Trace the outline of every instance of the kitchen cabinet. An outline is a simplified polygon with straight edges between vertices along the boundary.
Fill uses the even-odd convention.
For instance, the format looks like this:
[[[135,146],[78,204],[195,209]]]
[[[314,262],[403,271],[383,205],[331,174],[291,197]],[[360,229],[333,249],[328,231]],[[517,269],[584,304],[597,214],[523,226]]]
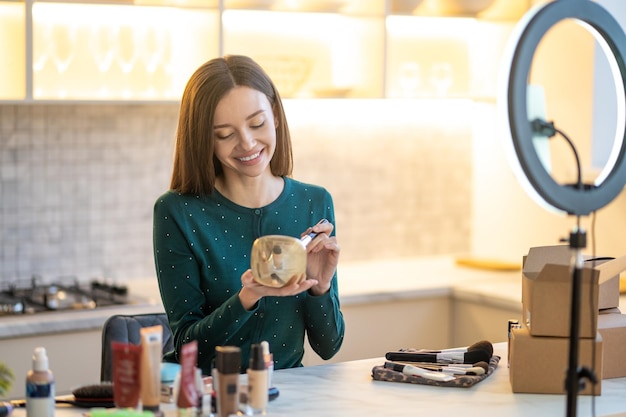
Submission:
[[[445,290],[437,294],[430,294],[417,297],[405,298],[391,295],[385,300],[380,300],[364,303],[348,303],[341,306],[346,327],[343,344],[337,355],[327,361],[322,360],[309,347],[307,341],[303,364],[307,366],[384,356],[385,352],[406,348],[434,348],[451,346],[451,315],[453,302]]]
[[[15,374],[14,384],[7,398],[22,399],[25,395],[25,380],[27,372],[32,368],[32,355],[35,348],[41,346],[46,348],[50,367],[55,377],[55,389],[58,394],[67,394],[79,386],[98,383],[100,374],[101,348],[101,329],[70,332],[59,332],[55,334],[0,340],[0,350],[3,359]]]
[[[225,54],[247,54],[259,61],[272,77],[285,98],[314,98],[337,97],[364,98],[399,97],[476,97],[493,95],[495,73],[500,49],[513,23],[511,16],[498,12],[504,20],[437,17],[420,11],[419,2],[384,0],[140,0],[99,1],[2,0],[0,4],[0,53],[10,64],[0,69],[0,102],[119,101],[177,101],[190,75],[200,64],[213,57]],[[500,4],[525,4],[529,0],[496,0],[492,8],[497,11]]]

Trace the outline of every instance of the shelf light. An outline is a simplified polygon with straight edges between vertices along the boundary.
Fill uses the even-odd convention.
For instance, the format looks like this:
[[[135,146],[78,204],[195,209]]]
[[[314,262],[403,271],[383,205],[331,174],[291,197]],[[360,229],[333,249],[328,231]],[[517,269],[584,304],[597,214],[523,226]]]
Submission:
[[[474,33],[477,23],[476,19],[471,17],[425,17],[420,20],[419,24],[416,23],[412,16],[407,16],[393,15],[386,18],[387,30],[390,36],[406,37],[435,38],[461,38],[466,39]]]

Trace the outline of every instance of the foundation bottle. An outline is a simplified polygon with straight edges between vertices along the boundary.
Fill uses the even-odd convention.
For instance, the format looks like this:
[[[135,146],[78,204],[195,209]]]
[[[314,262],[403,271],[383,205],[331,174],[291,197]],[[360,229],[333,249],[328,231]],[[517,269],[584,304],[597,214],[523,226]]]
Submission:
[[[247,371],[248,379],[248,405],[254,415],[265,414],[268,401],[268,371],[266,367],[262,344],[252,344],[251,347],[249,367]]]
[[[215,371],[215,375],[217,378],[216,384],[217,406],[217,417],[227,417],[233,414],[237,414],[239,410],[239,380],[241,356],[241,348],[233,346],[216,346]]]

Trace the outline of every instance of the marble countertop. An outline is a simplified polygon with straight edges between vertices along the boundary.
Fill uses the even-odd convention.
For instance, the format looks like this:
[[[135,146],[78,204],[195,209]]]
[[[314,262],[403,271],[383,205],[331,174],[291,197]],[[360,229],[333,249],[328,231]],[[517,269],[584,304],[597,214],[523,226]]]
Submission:
[[[458,266],[452,257],[429,257],[427,258],[408,258],[341,264],[338,271],[339,281],[339,290],[342,306],[407,299],[446,297],[512,310],[521,309],[521,271],[497,271]],[[114,314],[134,314],[162,312],[163,308],[160,299],[156,277],[138,279],[130,279],[124,283],[128,285],[130,294],[138,297],[141,301],[128,305],[95,309],[45,313],[33,315],[11,316],[0,317],[0,339],[12,338],[68,331],[79,331],[100,329],[107,318]],[[622,297],[622,305],[626,307],[626,297]]]
[[[280,390],[279,397],[268,404],[267,417],[299,416],[303,417],[334,416],[349,417],[376,416],[413,417],[417,415],[435,416],[496,417],[504,416],[513,417],[550,417],[566,415],[566,395],[528,394],[512,394],[506,359],[506,343],[496,343],[494,347],[494,354],[503,358],[492,375],[470,388],[450,388],[380,381],[374,381],[371,376],[373,367],[384,363],[384,358],[377,358],[274,371],[272,384]],[[602,380],[602,395],[595,397],[578,395],[577,400],[577,411],[579,416],[595,415],[599,416],[626,417],[626,378]],[[60,406],[56,408],[55,417],[77,417],[84,415],[85,409]],[[161,404],[165,417],[175,417],[177,413],[173,404]],[[27,414],[24,409],[16,409],[11,417],[23,417]],[[244,374],[241,381],[245,382]]]

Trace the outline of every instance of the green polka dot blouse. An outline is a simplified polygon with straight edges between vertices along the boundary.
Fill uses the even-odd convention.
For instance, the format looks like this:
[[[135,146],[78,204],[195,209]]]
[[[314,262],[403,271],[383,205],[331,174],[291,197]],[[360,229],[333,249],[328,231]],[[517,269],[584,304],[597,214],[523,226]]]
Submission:
[[[183,344],[193,340],[198,340],[198,366],[209,376],[217,345],[234,345],[242,348],[241,372],[248,367],[250,344],[267,340],[274,356],[275,369],[301,366],[304,350],[305,332],[313,349],[322,359],[329,359],[338,351],[343,340],[345,324],[340,308],[336,273],[333,278],[330,291],[322,296],[313,296],[306,292],[292,297],[263,297],[252,311],[246,311],[239,301],[238,293],[241,288],[241,276],[250,266],[250,251],[254,240],[262,235],[277,234],[298,237],[308,227],[325,218],[334,223],[334,211],[332,197],[324,188],[307,184],[285,177],[285,187],[280,196],[268,206],[252,209],[236,205],[216,191],[209,196],[184,195],[171,191],[166,192],[155,202],[153,236],[155,264],[161,296],[174,337],[175,350],[170,357],[176,359]]]

